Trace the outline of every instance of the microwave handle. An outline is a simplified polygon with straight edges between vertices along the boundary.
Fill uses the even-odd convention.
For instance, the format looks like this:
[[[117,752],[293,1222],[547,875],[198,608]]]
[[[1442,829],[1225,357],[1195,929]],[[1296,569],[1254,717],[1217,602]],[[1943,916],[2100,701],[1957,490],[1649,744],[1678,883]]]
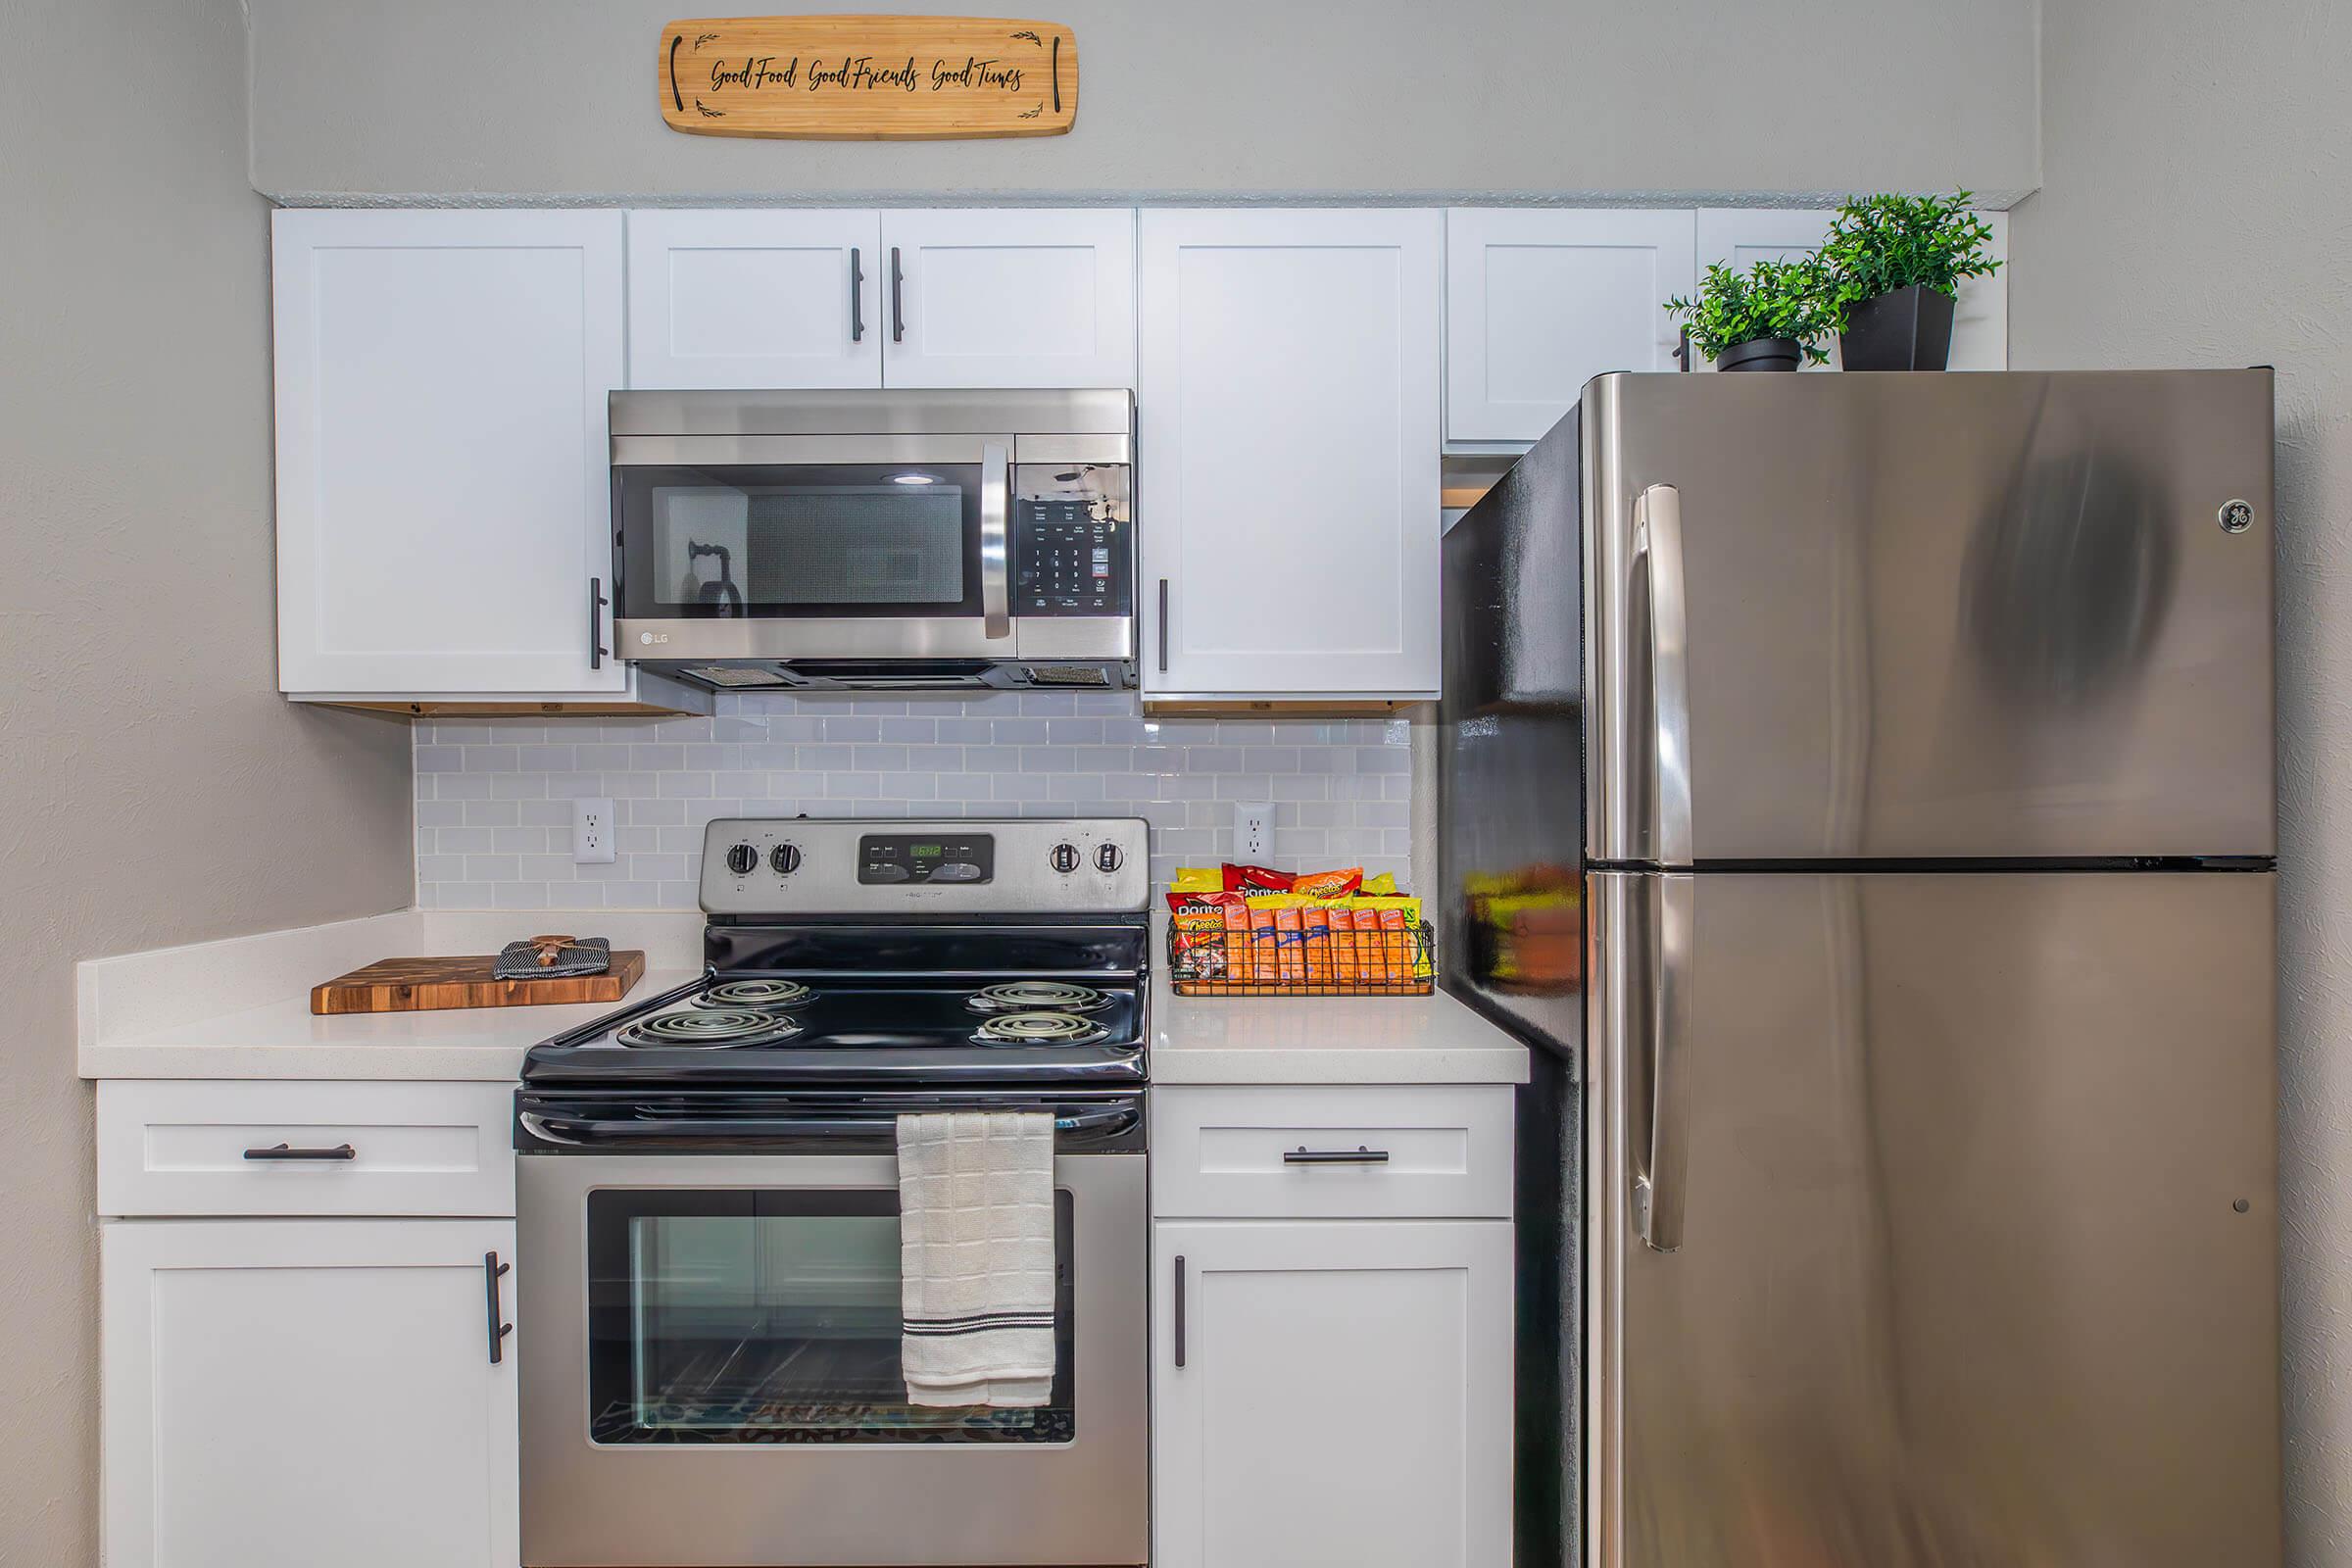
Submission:
[[[994,443],[984,444],[980,503],[980,556],[982,604],[985,638],[1000,639],[1010,636],[1008,562],[1007,548],[1010,479],[1007,447]]]

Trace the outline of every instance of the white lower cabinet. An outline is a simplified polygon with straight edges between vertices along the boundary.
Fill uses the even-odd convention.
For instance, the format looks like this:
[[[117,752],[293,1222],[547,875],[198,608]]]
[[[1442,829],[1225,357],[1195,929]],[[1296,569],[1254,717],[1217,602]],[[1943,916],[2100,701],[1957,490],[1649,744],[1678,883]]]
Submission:
[[[513,1220],[238,1220],[117,1221],[102,1227],[104,1561],[113,1568],[510,1568],[518,1561],[516,1380],[511,1336],[492,1362],[491,1253],[507,1264],[515,1245]],[[499,1322],[514,1322],[514,1276],[497,1280]]]
[[[1155,1224],[1154,1568],[1506,1568],[1511,1559],[1513,1250],[1508,1221],[1215,1221]]]

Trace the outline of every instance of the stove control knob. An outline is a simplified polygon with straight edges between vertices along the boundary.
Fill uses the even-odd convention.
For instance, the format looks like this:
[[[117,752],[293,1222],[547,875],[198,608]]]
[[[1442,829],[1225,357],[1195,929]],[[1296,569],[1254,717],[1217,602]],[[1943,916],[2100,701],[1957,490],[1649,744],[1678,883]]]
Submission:
[[[790,875],[800,867],[802,855],[795,845],[784,843],[774,846],[769,857],[770,867],[779,875]]]
[[[1081,860],[1080,853],[1074,845],[1065,842],[1055,845],[1051,853],[1051,863],[1055,871],[1065,874],[1073,872],[1078,868]]]
[[[728,850],[725,860],[730,871],[738,875],[748,874],[757,868],[760,858],[758,852],[755,847],[747,843],[738,843]]]
[[[1105,843],[1098,847],[1096,855],[1096,864],[1098,869],[1105,873],[1117,871],[1123,862],[1122,853],[1116,845]]]

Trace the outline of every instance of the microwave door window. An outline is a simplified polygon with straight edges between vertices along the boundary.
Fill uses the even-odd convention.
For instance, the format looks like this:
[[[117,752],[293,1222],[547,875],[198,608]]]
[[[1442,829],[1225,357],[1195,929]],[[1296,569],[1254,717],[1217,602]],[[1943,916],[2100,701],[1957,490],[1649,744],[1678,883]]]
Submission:
[[[752,495],[728,486],[658,486],[653,493],[654,514],[660,518],[661,538],[659,579],[654,586],[658,602],[670,606],[707,607],[721,615],[740,615],[747,606],[737,572],[747,561]]]
[[[903,466],[789,468],[618,470],[625,615],[653,619],[711,617],[955,616],[978,614],[978,475],[963,466],[926,466],[916,470]]]
[[[962,490],[955,486],[906,487],[888,484],[877,486],[790,487],[755,492],[749,499],[747,529],[752,540],[751,584],[754,597],[762,605],[800,607],[853,604],[914,607],[952,605],[962,599]]]

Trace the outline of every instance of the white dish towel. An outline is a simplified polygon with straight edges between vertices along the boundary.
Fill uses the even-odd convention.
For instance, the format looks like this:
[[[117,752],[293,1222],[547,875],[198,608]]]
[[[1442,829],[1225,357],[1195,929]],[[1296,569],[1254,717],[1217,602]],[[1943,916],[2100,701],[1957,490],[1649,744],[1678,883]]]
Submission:
[[[927,1406],[1035,1407],[1048,1402],[1055,1370],[1055,1270],[1054,1190],[1054,1122],[1050,1113],[978,1111],[902,1115],[897,1120],[903,1277],[902,1361],[910,1404]]]

